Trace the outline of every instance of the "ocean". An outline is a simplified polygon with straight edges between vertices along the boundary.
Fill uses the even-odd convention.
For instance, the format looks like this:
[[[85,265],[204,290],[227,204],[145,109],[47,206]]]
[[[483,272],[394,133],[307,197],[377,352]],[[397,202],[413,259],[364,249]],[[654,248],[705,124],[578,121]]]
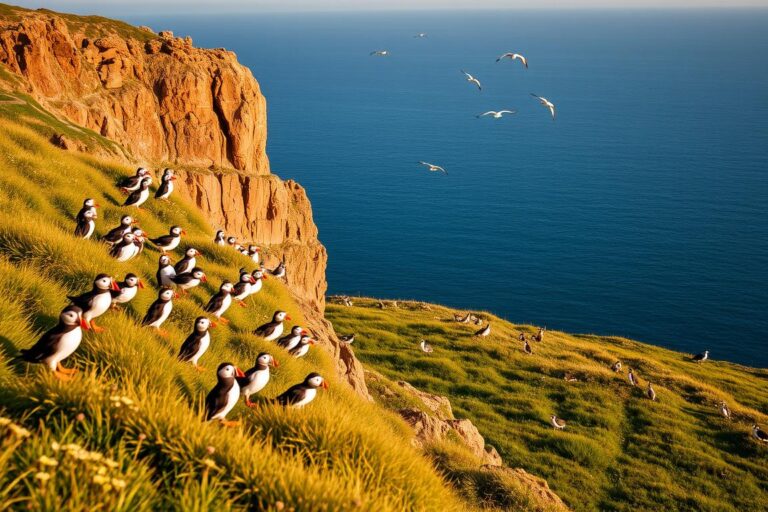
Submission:
[[[329,258],[329,292],[416,299],[476,310],[489,310],[512,321],[573,332],[624,336],[686,352],[711,351],[712,358],[768,367],[768,24],[768,10],[615,11],[525,11],[125,16],[126,21],[191,36],[197,46],[231,48],[258,79],[269,105],[268,151],[274,173],[306,186]],[[527,71],[516,61],[494,62],[506,51],[518,51],[530,59]],[[558,106],[556,122],[529,94],[546,96]],[[516,116],[476,119],[480,112],[516,108]],[[419,159],[443,165],[448,175],[426,172]],[[461,69],[476,75],[484,85],[481,92],[464,80]],[[390,50],[387,57],[368,56],[377,49]]]

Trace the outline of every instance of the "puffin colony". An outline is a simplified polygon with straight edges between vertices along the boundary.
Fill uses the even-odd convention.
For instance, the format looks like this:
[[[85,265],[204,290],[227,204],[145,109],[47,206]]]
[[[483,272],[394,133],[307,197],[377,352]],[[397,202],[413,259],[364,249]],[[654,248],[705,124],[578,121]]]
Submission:
[[[63,367],[62,362],[77,350],[82,340],[84,330],[99,333],[105,329],[96,324],[97,318],[132,301],[145,285],[138,275],[128,272],[121,282],[106,274],[95,275],[91,290],[80,295],[67,297],[71,303],[60,312],[57,325],[45,332],[31,348],[21,350],[18,358],[30,363],[43,363],[60,380],[70,380],[77,369]],[[129,261],[142,253],[146,242],[152,244],[160,253],[155,281],[158,296],[148,309],[141,322],[142,326],[156,329],[160,336],[170,336],[162,327],[173,310],[173,300],[208,280],[205,271],[197,264],[203,253],[192,247],[186,249],[183,257],[173,265],[170,254],[177,248],[186,232],[181,226],[171,226],[167,234],[148,239],[131,214],[121,216],[119,225],[110,230],[99,240],[105,244],[109,255],[121,262]],[[233,302],[245,308],[247,298],[260,292],[268,273],[276,278],[286,278],[286,266],[283,260],[274,270],[266,270],[260,260],[260,248],[254,244],[240,245],[236,238],[218,230],[214,239],[214,244],[230,247],[251,259],[256,267],[252,272],[241,268],[235,285],[226,279],[202,309],[210,316],[197,316],[190,333],[180,345],[178,360],[182,363],[190,363],[199,371],[205,371],[199,363],[211,344],[210,327],[217,327],[217,322],[229,323],[224,316]],[[254,407],[251,396],[261,392],[270,382],[270,368],[278,367],[279,363],[271,354],[264,352],[257,356],[254,366],[245,372],[230,362],[221,362],[216,369],[217,383],[205,398],[205,421],[216,420],[227,426],[237,425],[237,421],[228,421],[227,416],[242,396],[247,407]],[[253,330],[253,336],[275,342],[292,356],[299,358],[305,356],[315,341],[301,326],[295,325],[284,335],[284,322],[291,320],[285,311],[274,311],[272,320]],[[288,407],[301,408],[313,401],[319,388],[328,389],[328,384],[320,374],[312,372],[301,382],[292,386],[274,399],[275,403]],[[118,183],[118,187],[127,197],[122,206],[139,210],[150,198],[151,173],[141,166],[135,174]],[[75,218],[74,236],[81,239],[89,239],[94,235],[99,206],[92,198],[86,198]],[[174,191],[175,172],[167,167],[162,173],[159,186],[153,197],[157,200],[168,200]]]

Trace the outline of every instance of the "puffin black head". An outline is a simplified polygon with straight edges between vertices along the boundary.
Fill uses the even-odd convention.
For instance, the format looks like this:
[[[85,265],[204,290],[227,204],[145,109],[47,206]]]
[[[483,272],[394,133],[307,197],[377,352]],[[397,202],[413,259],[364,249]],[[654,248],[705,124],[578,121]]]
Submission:
[[[136,176],[140,176],[142,177],[147,175],[148,173],[147,169],[142,167],[138,167],[136,172]]]
[[[158,296],[158,300],[160,300],[164,302],[169,302],[174,297],[175,293],[173,289],[166,287],[164,287],[159,290]]]
[[[121,217],[121,221],[120,221],[122,226],[129,226],[133,224],[134,223],[133,218],[129,215],[125,215]]]
[[[138,276],[132,273],[127,273],[124,282],[127,287],[133,287],[138,286],[141,288],[145,287],[141,281]]]
[[[174,179],[175,178],[173,169],[167,168],[166,168],[163,173],[163,180],[165,181],[169,181]]]
[[[236,237],[232,236],[231,236],[227,238],[227,243],[230,245],[235,245],[236,243]]]
[[[306,333],[302,333],[302,335],[300,339],[300,344],[303,345],[314,345],[315,341]]]
[[[134,236],[134,238],[139,238],[144,236],[144,234],[143,230],[137,227],[135,228],[133,228],[132,233]]]
[[[170,229],[170,234],[174,236],[179,236],[183,234],[186,235],[186,231],[182,228],[179,226],[172,226]]]
[[[260,249],[255,245],[249,245],[248,249],[249,253],[253,253],[260,252]]]
[[[82,313],[83,313],[81,308],[77,306],[73,305],[69,305],[62,310],[59,316],[59,319],[62,324],[70,326],[77,325],[81,324]]]
[[[83,203],[83,208],[98,208],[100,205],[96,203],[94,199],[90,198],[86,198]]]
[[[224,281],[223,281],[220,287],[220,291],[228,293],[232,291],[233,287],[232,283],[230,281],[226,280]]]
[[[240,282],[247,283],[251,283],[255,282],[255,281],[251,275],[247,272],[241,272],[240,277]]]
[[[170,265],[171,260],[169,256],[164,254],[160,256],[159,261],[159,266],[162,267]]]
[[[272,355],[268,353],[263,352],[259,353],[256,359],[256,366],[265,369],[270,366],[275,367],[279,367],[279,363]]]
[[[191,273],[193,277],[193,278],[198,279],[203,282],[207,282],[207,278],[204,272],[201,268],[197,267],[196,267],[192,269]]]
[[[231,363],[226,362],[219,365],[217,369],[217,377],[219,381],[227,381],[232,380],[236,377],[245,377],[244,373],[237,367]]]
[[[309,387],[315,389],[319,388],[328,389],[328,384],[321,375],[315,372],[312,372],[305,377],[304,384]]]
[[[209,328],[211,324],[210,320],[207,317],[201,316],[196,318],[195,323],[195,327],[194,327],[197,332],[206,332]]]
[[[126,244],[134,242],[135,236],[132,231],[123,235],[123,242],[127,243]]]
[[[274,313],[273,318],[273,322],[282,322],[286,320],[291,320],[290,316],[284,311],[279,310]]]
[[[106,274],[100,274],[95,277],[93,284],[94,289],[101,290],[108,290],[110,289],[117,290],[119,289],[116,283],[112,277]]]
[[[298,325],[294,325],[291,330],[291,334],[295,336],[299,336],[303,334],[304,334],[303,329],[302,327]]]
[[[262,279],[266,280],[268,278],[267,277],[262,269],[255,269],[251,274],[254,278],[256,280]]]
[[[185,255],[188,258],[192,258],[197,256],[201,254],[197,249],[191,247],[186,250]]]

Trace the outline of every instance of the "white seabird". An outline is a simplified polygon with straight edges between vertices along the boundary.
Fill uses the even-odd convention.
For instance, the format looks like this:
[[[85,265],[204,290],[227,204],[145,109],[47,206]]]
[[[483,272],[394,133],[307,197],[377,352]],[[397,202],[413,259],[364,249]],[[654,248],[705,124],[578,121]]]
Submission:
[[[485,116],[492,115],[494,119],[498,119],[502,118],[504,114],[515,114],[518,112],[515,110],[501,110],[499,111],[488,111],[484,113],[480,114],[479,114],[475,117],[480,118]]]
[[[550,420],[551,423],[553,427],[557,430],[561,430],[565,429],[566,425],[566,422],[561,419],[557,418],[557,416],[555,415],[551,415]]]
[[[486,337],[490,335],[491,331],[491,326],[490,321],[486,326],[475,332],[474,336],[479,337]]]
[[[696,355],[692,357],[692,361],[699,363],[703,362],[707,360],[709,356],[709,351],[707,350],[702,353],[696,354]]]
[[[434,352],[432,347],[426,340],[422,339],[420,342],[419,346],[422,352],[426,353],[430,353]]]
[[[650,382],[648,384],[647,394],[648,398],[652,401],[656,401],[656,393],[653,388]]]
[[[731,412],[726,403],[722,402],[720,406],[720,411],[721,415],[727,419],[731,419]]]
[[[638,382],[631,368],[630,367],[628,374],[628,379],[629,383],[633,386],[637,386]]]
[[[552,119],[554,122],[556,115],[555,110],[555,106],[552,102],[545,98],[532,93],[530,95],[538,99],[541,104],[542,105],[549,109],[550,113],[551,113]]]
[[[504,59],[507,58],[511,60],[520,60],[526,69],[528,68],[528,62],[526,58],[522,55],[517,53],[509,52],[505,53],[496,59],[496,62],[499,62]]]
[[[415,35],[414,34],[414,38],[426,38],[427,36],[427,34],[425,33],[419,33]]]
[[[389,51],[387,50],[377,50],[370,52],[369,56],[385,56],[389,55]]]
[[[478,87],[479,90],[482,90],[482,86],[479,80],[468,73],[462,70],[461,69],[461,73],[462,73],[467,77],[467,81],[474,84]]]
[[[447,175],[447,171],[443,168],[440,166],[436,165],[423,161],[419,161],[418,163],[427,167],[429,171],[434,172],[441,172]]]

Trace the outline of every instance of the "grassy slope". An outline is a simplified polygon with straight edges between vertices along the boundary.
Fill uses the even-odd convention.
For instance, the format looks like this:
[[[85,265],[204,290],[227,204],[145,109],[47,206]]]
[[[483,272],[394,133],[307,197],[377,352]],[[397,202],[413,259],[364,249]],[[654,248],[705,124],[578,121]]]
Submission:
[[[118,206],[124,200],[113,183],[131,170],[124,166],[55,148],[48,141],[52,133],[64,129],[22,96],[23,103],[0,100],[0,292],[4,298],[0,303],[0,415],[31,431],[31,436],[21,441],[0,419],[0,510],[15,502],[18,508],[88,510],[174,510],[241,509],[248,505],[272,510],[282,501],[288,510],[337,510],[357,507],[367,510],[455,510],[461,505],[427,461],[407,445],[408,430],[400,420],[373,404],[364,403],[334,377],[334,363],[324,351],[315,348],[304,360],[289,359],[286,352],[246,334],[282,307],[300,322],[302,317],[282,283],[270,279],[247,310],[234,306],[227,315],[232,325],[212,330],[213,346],[200,362],[209,369],[201,374],[174,359],[179,346],[205,302],[224,278],[235,279],[240,266],[250,266],[247,259],[212,243],[212,232],[195,209],[178,202],[150,202],[137,218],[150,236],[164,234],[172,223],[184,226],[190,234],[173,256],[178,257],[190,243],[206,255],[200,262],[211,282],[195,290],[191,297],[177,300],[167,326],[171,336],[167,340],[136,324],[156,294],[152,285],[121,312],[109,312],[98,322],[109,329],[103,334],[86,333],[79,351],[65,364],[81,370],[76,380],[62,384],[40,367],[12,361],[19,348],[31,346],[42,331],[54,324],[67,294],[89,290],[93,276],[101,271],[121,277],[131,270],[153,285],[158,253],[149,247],[140,258],[122,264],[112,260],[100,242],[75,240],[71,235],[74,217],[84,197],[95,197],[101,205],[97,234],[115,225],[124,210]],[[303,411],[282,410],[263,401],[254,412],[239,405],[229,417],[242,419],[242,428],[231,429],[201,422],[201,400],[215,382],[214,368],[222,361],[231,361],[247,369],[261,350],[269,350],[283,363],[262,395],[271,398],[315,369],[327,376],[332,388]],[[96,454],[86,456],[76,449],[69,455],[54,450],[52,443],[77,443]],[[46,483],[34,477],[47,467],[38,458],[43,455],[57,459],[59,466],[46,468],[51,477]],[[73,130],[70,135],[91,144],[109,144],[90,132]],[[115,406],[110,397],[125,396],[137,406]],[[112,457],[118,467],[105,466],[98,457]],[[99,471],[116,480],[101,484]]]
[[[483,341],[471,336],[477,327],[453,323],[453,310],[434,305],[427,310],[414,306],[380,310],[372,299],[354,299],[354,308],[328,304],[326,315],[340,334],[356,332],[355,350],[362,362],[392,379],[404,379],[421,389],[450,397],[456,416],[470,418],[510,466],[523,468],[548,480],[551,487],[575,510],[630,510],[657,511],[690,510],[723,511],[768,510],[768,448],[749,438],[753,421],[765,424],[768,419],[761,411],[768,410],[768,371],[713,360],[697,366],[687,355],[619,338],[547,332],[544,343],[533,343],[534,355],[525,355],[517,338],[518,332],[535,333],[533,327],[512,324],[492,316],[493,334]],[[555,432],[547,421],[552,413],[568,421],[567,431]],[[626,378],[627,366],[636,369],[643,389],[629,387]],[[717,404],[724,399],[735,413],[733,422],[720,417]],[[643,394],[649,378],[658,394],[658,402],[652,403]],[[426,355],[416,347],[421,336],[434,346],[434,353]],[[608,367],[618,358],[624,362],[624,372],[615,375]],[[578,378],[578,382],[565,382],[565,373]]]

